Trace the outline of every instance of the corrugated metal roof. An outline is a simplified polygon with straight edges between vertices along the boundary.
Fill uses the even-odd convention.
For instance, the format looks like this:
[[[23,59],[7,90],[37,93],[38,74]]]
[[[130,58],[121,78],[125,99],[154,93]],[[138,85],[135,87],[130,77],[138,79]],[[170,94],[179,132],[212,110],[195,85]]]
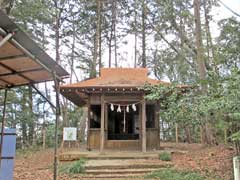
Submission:
[[[2,11],[0,9],[0,42],[9,32],[14,34],[12,38],[2,46],[0,48],[0,88],[20,86],[21,85],[30,84],[52,80],[52,73],[55,72],[57,77],[62,78],[70,75],[60,66],[43,50],[30,38]]]

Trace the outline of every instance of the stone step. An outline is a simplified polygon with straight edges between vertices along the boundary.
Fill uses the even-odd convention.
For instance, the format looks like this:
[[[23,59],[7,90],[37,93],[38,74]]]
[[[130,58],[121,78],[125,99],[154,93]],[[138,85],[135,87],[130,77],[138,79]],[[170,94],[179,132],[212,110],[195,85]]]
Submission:
[[[105,179],[126,180],[126,179],[135,180],[135,179],[138,180],[143,179],[143,174],[141,173],[136,174],[138,173],[134,174],[108,174],[92,175],[85,175],[81,176],[81,179]]]
[[[159,169],[160,168],[142,168],[140,169],[90,169],[89,171],[89,169],[85,171],[85,174],[94,175],[113,174],[111,175],[115,174],[119,174],[117,175],[124,174],[143,174],[150,173]]]
[[[94,170],[98,169],[96,170],[111,169],[142,169],[146,168],[144,169],[159,168],[167,168],[173,166],[170,164],[161,164],[163,165],[157,164],[134,164],[130,165],[111,165],[95,166],[86,166],[86,169],[89,170]]]
[[[86,154],[82,153],[77,154],[71,153],[73,154],[67,153],[62,153],[64,154],[60,154],[58,158],[61,161],[74,161],[82,159],[80,158],[85,158],[91,160],[103,160],[120,159],[118,160],[125,159],[159,159],[159,155],[158,153],[148,154],[129,154],[114,154],[110,155],[106,154],[103,155],[99,154]]]
[[[85,166],[86,170],[95,170],[114,169],[144,169],[159,168],[163,168],[170,167],[173,165],[172,162],[169,162],[157,160],[142,160],[139,159],[135,160],[89,160],[87,161]]]

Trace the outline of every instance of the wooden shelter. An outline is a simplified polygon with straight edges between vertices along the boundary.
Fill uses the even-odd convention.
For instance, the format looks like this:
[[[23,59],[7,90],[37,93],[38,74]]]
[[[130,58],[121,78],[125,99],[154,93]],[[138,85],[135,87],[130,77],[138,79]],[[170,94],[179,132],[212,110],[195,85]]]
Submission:
[[[78,106],[88,106],[88,130],[87,141],[89,149],[100,149],[101,152],[105,149],[133,149],[141,150],[145,153],[147,149],[158,149],[160,145],[159,112],[159,104],[155,101],[149,101],[145,100],[144,96],[146,92],[141,88],[146,84],[158,85],[159,84],[170,84],[166,82],[148,78],[148,70],[145,68],[102,68],[100,77],[95,78],[72,84],[69,84],[60,86],[60,93]]]
[[[0,11],[0,89],[8,87],[9,88],[18,86],[38,83],[53,80],[53,72],[55,72],[56,76],[59,80],[64,77],[68,76],[68,73],[60,66],[43,50],[30,38],[2,11]]]
[[[2,160],[7,159],[11,159],[14,157],[4,157],[2,154],[4,135],[6,135],[4,131],[5,127],[5,118],[6,108],[7,92],[9,88],[12,88],[25,85],[28,85],[32,87],[56,110],[55,129],[55,139],[54,162],[54,180],[58,179],[57,178],[57,154],[58,140],[57,131],[59,118],[60,114],[59,101],[59,82],[64,78],[70,75],[60,66],[43,50],[30,38],[0,9],[0,90],[5,90],[3,104],[3,113],[2,118],[0,136],[1,134],[0,145],[0,168],[1,170]],[[56,105],[50,102],[34,85],[34,84],[42,82],[50,81],[54,80],[56,95]]]

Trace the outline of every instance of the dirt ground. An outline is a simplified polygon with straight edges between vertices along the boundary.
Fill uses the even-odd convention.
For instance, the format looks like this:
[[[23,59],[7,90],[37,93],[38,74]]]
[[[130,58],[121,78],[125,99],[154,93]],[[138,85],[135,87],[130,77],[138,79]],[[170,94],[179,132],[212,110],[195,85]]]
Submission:
[[[219,180],[218,176],[223,180],[232,180],[233,178],[233,170],[232,159],[234,155],[234,150],[230,147],[222,146],[222,145],[211,147],[205,147],[199,144],[190,144],[192,145],[184,144],[179,144],[179,145],[167,143],[168,144],[162,145],[166,147],[170,145],[172,147],[176,147],[176,149],[179,149],[188,151],[188,153],[184,154],[173,153],[173,161],[175,165],[175,168],[180,169],[185,169],[196,170],[207,176],[217,176],[214,180]]]
[[[197,144],[182,144],[166,143],[162,143],[162,147],[165,149],[173,149],[185,151],[188,153],[173,153],[172,160],[175,168],[180,169],[196,170],[200,172],[205,175],[216,175],[220,177],[224,180],[230,180],[232,177],[232,159],[234,152],[231,148],[223,146],[207,147]],[[23,154],[19,154],[16,158],[15,163],[14,180],[51,180],[53,175],[52,171],[53,163],[53,150],[49,149],[35,152],[30,152]],[[66,176],[59,177],[59,180],[69,180],[72,178],[65,175]],[[219,180],[217,178],[213,180]]]

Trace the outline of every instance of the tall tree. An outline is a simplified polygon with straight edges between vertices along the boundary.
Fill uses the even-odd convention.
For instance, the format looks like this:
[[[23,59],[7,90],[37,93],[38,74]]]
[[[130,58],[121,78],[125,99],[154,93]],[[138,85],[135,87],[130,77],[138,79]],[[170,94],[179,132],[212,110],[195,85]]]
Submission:
[[[204,14],[205,24],[206,39],[207,45],[206,43],[207,55],[207,59],[206,64],[210,64],[207,66],[214,70],[215,73],[218,73],[217,64],[216,54],[214,44],[213,46],[213,41],[210,29],[210,16],[209,12],[213,4],[214,3],[210,1],[212,0],[204,0],[203,3]]]
[[[96,0],[97,9],[96,12],[96,20],[95,25],[96,23],[96,28],[94,42],[94,49],[93,60],[93,64],[92,69],[90,73],[90,78],[96,77],[97,73],[96,71],[97,71],[96,69],[97,65],[97,61],[99,53],[98,54],[99,50],[99,44],[100,28],[100,18],[101,14],[100,16],[101,10],[101,3],[100,1],[102,0]]]
[[[199,79],[201,80],[205,80],[206,78],[206,70],[204,52],[203,44],[202,39],[202,30],[201,25],[200,8],[200,0],[194,0],[194,8],[195,26],[195,31],[197,54],[197,66],[199,74]]]
[[[99,24],[99,54],[98,52],[99,60],[99,76],[100,76],[102,65],[103,67],[102,60],[102,19],[103,21],[102,14],[102,1],[100,1],[99,14],[100,17],[99,22],[100,26]]]
[[[141,16],[142,24],[142,67],[146,68],[147,64],[146,63],[146,13],[147,7],[146,9],[146,4],[145,0],[142,0],[142,18]]]
[[[113,18],[113,28],[114,44],[114,55],[115,63],[115,67],[118,67],[117,54],[117,27],[116,29],[117,23],[117,1],[113,1],[113,10],[112,14]]]
[[[138,34],[137,29],[137,14],[138,16],[137,11],[137,0],[134,0],[134,68],[138,67],[137,66],[137,38]]]

